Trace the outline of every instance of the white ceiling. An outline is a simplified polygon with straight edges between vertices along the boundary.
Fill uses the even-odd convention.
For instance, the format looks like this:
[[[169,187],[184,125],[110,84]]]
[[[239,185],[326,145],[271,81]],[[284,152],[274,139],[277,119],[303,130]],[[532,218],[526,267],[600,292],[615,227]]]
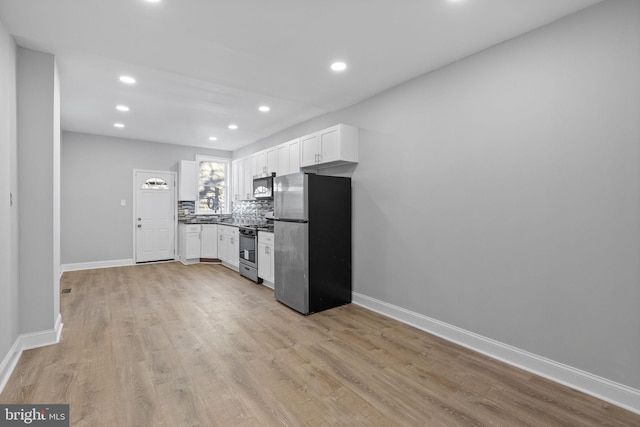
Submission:
[[[403,82],[599,2],[595,0],[381,0],[164,0],[156,4],[140,0],[0,0],[0,20],[21,46],[55,54],[60,72],[62,128],[66,130],[227,150],[235,150],[305,120],[350,105]],[[350,67],[341,75],[329,70],[330,63],[338,59],[346,61]],[[117,80],[120,74],[133,75],[139,83],[127,87]],[[117,104],[127,104],[132,110],[125,114],[115,110]],[[257,107],[263,103],[272,107],[269,113],[259,113]],[[226,128],[232,121],[240,127],[235,132]],[[123,130],[112,127],[115,121],[127,125]],[[208,141],[208,136],[218,136],[217,142]]]

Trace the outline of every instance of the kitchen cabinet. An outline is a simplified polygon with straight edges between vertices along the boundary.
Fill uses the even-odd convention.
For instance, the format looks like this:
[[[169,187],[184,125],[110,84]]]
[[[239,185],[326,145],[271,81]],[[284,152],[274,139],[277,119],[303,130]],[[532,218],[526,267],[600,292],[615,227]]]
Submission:
[[[225,232],[226,227],[222,226],[218,226],[217,235],[218,240],[217,244],[218,250],[218,256],[220,260],[224,261],[228,260],[228,251],[229,243],[228,245],[229,237]]]
[[[239,231],[237,227],[230,226],[218,225],[217,230],[218,241],[217,239],[218,258],[223,261],[226,265],[231,267],[237,271],[239,267]]]
[[[178,199],[180,201],[197,201],[197,182],[198,174],[196,161],[191,161],[183,160],[179,162],[179,168]]]
[[[276,174],[278,176],[285,175],[289,173],[289,154],[290,150],[287,143],[284,143],[277,146],[277,156],[278,160]]]
[[[275,173],[278,168],[278,153],[275,146],[266,150],[267,154],[266,158],[268,163],[265,166],[265,175],[269,176]]]
[[[251,168],[251,174],[252,178],[259,177],[268,176],[276,172],[277,158],[277,152],[275,147],[261,151],[250,156]]]
[[[239,267],[239,232],[237,227],[231,227],[235,232],[230,234],[229,244],[228,249],[227,256],[228,254],[227,262],[236,269],[240,268]]]
[[[218,249],[217,224],[203,224],[201,227],[201,242],[200,258],[213,259],[218,259]]]
[[[281,144],[276,147],[277,166],[276,171],[277,176],[300,172],[300,138],[295,139]]]
[[[236,201],[239,200],[246,200],[252,198],[252,181],[253,177],[251,169],[251,161],[250,157],[233,160],[232,163],[232,200]]]
[[[262,154],[260,153],[255,153],[249,157],[250,161],[250,174],[252,179],[258,176],[259,176],[258,170],[262,168]]]
[[[258,252],[257,256],[258,270],[258,277],[262,278],[265,283],[272,288],[274,281],[274,271],[275,267],[274,260],[274,233],[259,231],[258,234]]]
[[[231,182],[232,192],[232,200],[234,201],[241,200],[240,196],[244,188],[244,184],[241,178],[243,171],[243,166],[242,159],[232,160],[232,178]]]
[[[265,175],[267,176],[271,175],[276,172],[277,168],[277,151],[275,146],[271,148],[266,150],[266,154],[265,159],[266,159],[265,170]]]
[[[316,165],[318,158],[318,133],[312,133],[314,134],[307,135],[300,138],[300,150],[301,148],[300,165],[301,167],[310,166]]]
[[[314,133],[300,138],[301,160],[300,167],[306,167],[323,168],[358,162],[358,147],[359,131],[356,127],[340,124]]]
[[[243,172],[242,179],[244,183],[243,187],[243,191],[241,194],[241,200],[247,200],[252,199],[253,189],[253,178],[250,166],[251,164],[251,160],[248,156],[247,158],[242,159],[243,165]]]
[[[180,224],[179,229],[179,258],[182,263],[186,265],[189,264],[194,264],[199,262],[201,250],[201,242],[200,240],[201,226],[192,224]]]

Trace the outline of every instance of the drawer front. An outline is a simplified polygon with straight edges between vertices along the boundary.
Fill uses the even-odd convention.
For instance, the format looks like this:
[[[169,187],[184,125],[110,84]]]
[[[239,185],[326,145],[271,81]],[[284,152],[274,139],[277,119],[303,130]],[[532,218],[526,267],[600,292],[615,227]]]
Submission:
[[[259,243],[260,243],[273,246],[274,242],[274,233],[259,231],[258,234],[258,239]]]
[[[199,225],[188,224],[190,225],[185,225],[185,231],[188,233],[199,233],[201,229],[201,226]]]
[[[220,234],[223,234],[229,236],[236,236],[240,233],[238,227],[228,226],[218,225],[218,230]]]

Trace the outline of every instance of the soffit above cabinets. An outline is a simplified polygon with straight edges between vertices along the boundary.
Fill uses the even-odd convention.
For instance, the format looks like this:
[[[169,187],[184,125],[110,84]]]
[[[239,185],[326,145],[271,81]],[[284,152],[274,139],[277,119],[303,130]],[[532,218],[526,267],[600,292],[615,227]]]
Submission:
[[[593,4],[599,0],[429,0],[349,0],[345,1],[253,0],[163,0],[154,4],[141,0],[1,0],[0,20],[21,46],[55,54],[60,72],[62,129],[66,130],[227,150],[235,150],[305,120],[351,105],[403,82],[551,22]],[[329,70],[331,62],[346,61],[348,68],[342,74]],[[136,77],[137,84],[127,87],[117,80],[122,73]],[[120,103],[131,107],[127,113],[115,110]],[[261,104],[272,108],[267,114],[257,110]],[[230,123],[238,124],[238,130],[227,129]],[[124,127],[113,127],[119,121]]]

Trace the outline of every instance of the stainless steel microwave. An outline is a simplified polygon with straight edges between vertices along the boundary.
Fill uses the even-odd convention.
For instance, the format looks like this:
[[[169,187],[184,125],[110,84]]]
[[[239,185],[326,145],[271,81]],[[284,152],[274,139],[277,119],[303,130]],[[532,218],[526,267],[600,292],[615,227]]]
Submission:
[[[275,174],[270,175],[272,176],[261,177],[253,179],[253,197],[256,199],[273,199],[273,182]]]

